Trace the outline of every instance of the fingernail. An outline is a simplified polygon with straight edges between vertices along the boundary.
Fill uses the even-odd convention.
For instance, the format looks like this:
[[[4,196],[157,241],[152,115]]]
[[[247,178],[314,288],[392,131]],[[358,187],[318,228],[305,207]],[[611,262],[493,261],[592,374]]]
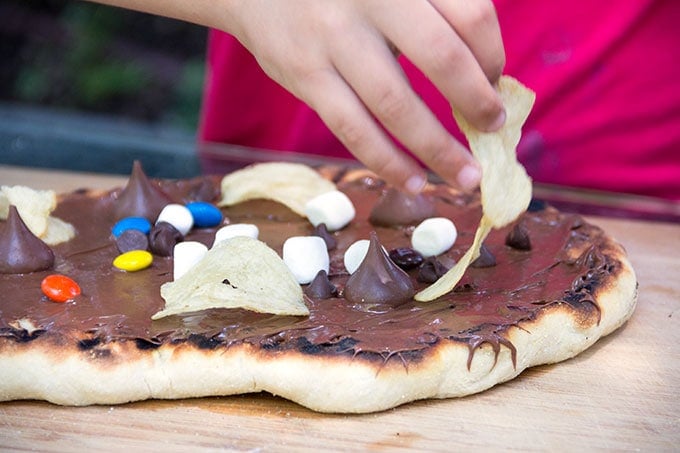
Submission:
[[[506,120],[506,114],[505,110],[502,110],[500,114],[490,125],[488,129],[488,132],[493,132],[499,130],[504,124]]]
[[[457,179],[459,184],[462,189],[469,191],[475,189],[479,185],[481,178],[481,170],[477,166],[473,165],[467,165],[458,172]]]
[[[426,179],[421,175],[414,175],[407,180],[405,184],[405,190],[409,193],[413,195],[418,195],[422,191],[426,184]]]

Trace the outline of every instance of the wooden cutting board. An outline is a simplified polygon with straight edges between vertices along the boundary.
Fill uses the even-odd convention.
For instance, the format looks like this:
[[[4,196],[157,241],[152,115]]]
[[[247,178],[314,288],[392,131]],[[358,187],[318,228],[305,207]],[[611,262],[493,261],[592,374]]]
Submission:
[[[273,451],[310,450],[382,451],[403,450],[431,451],[488,450],[622,450],[671,451],[680,449],[680,231],[679,224],[589,218],[625,244],[640,281],[638,306],[630,322],[571,361],[526,370],[518,378],[482,393],[458,399],[417,402],[377,414],[351,416],[317,414],[288,401],[266,394],[170,401],[149,401],[117,406],[61,407],[41,402],[0,402],[0,450],[36,449],[40,451],[129,450],[157,451],[218,450]],[[26,170],[0,166],[0,184],[20,184],[63,191],[84,187],[106,188],[124,182],[125,178]]]

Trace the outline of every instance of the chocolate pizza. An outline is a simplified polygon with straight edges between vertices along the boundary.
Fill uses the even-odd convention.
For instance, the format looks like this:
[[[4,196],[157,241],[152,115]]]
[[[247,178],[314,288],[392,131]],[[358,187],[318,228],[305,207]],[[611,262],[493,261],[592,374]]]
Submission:
[[[7,196],[5,218],[0,224],[0,400],[39,399],[65,405],[112,404],[155,398],[182,398],[268,391],[317,411],[353,413],[383,410],[418,399],[455,397],[475,393],[518,376],[527,367],[570,359],[622,325],[635,310],[636,277],[622,247],[595,225],[536,200],[514,222],[488,232],[478,254],[451,290],[427,302],[415,297],[435,283],[461,260],[473,242],[483,211],[480,194],[465,194],[440,183],[430,183],[417,198],[400,193],[364,169],[325,167],[312,170],[350,202],[351,220],[332,229],[308,215],[275,196],[289,189],[267,184],[268,200],[256,191],[238,200],[225,202],[228,177],[207,176],[186,180],[148,180],[138,165],[126,186],[106,191],[81,190],[59,195],[35,232],[35,220],[24,220],[21,197]],[[327,258],[311,279],[301,280],[283,257],[288,239],[315,238]],[[415,245],[416,230],[428,219],[447,219],[455,225],[455,238],[445,250],[432,254]],[[220,213],[217,223],[195,223],[183,233],[174,216],[156,221],[167,205],[188,206],[214,206]],[[200,244],[208,251],[179,274],[174,248],[181,244]],[[275,301],[294,296],[301,311],[260,310],[257,300]],[[149,263],[114,265],[114,261],[131,250],[151,257]],[[251,233],[215,240],[224,227],[246,225]],[[53,288],[44,281],[54,275],[66,277],[78,287]],[[122,219],[147,219],[149,227],[134,227],[113,231]],[[361,241],[365,246],[356,265],[349,265],[348,250]],[[200,302],[178,308],[169,302],[175,293]],[[47,240],[48,225],[65,234]],[[239,298],[254,300],[251,305],[232,302]],[[300,181],[282,175],[296,189]],[[307,264],[317,258],[297,257]]]

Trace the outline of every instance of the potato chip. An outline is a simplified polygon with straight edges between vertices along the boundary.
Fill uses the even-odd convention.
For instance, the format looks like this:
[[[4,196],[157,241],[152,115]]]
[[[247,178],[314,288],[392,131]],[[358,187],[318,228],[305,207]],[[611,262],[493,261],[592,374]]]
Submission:
[[[44,234],[41,238],[47,245],[54,245],[71,240],[75,235],[75,228],[71,224],[53,216],[49,216],[47,219],[47,228]]]
[[[23,186],[1,186],[0,191],[0,219],[7,218],[10,205],[14,205],[22,219],[31,232],[49,245],[55,245],[72,239],[75,235],[75,230],[72,225],[60,219],[51,216],[50,213],[56,208],[57,200],[55,192],[50,190],[37,190]]]
[[[334,184],[321,176],[313,169],[305,165],[295,163],[277,162],[255,164],[232,173],[224,177],[221,184],[222,198],[218,205],[223,206],[231,206],[247,200],[258,199],[270,199],[283,204],[302,217],[306,217],[305,210],[306,203],[317,196],[336,189]]]
[[[471,262],[479,256],[479,249],[492,228],[501,228],[516,220],[527,208],[531,200],[532,184],[525,170],[516,157],[516,148],[521,136],[521,129],[531,110],[536,94],[511,77],[503,76],[499,80],[497,89],[506,109],[506,122],[500,130],[490,133],[480,131],[471,126],[458,112],[454,110],[456,121],[468,140],[471,151],[482,167],[482,179],[480,185],[483,215],[472,245],[454,267],[432,285],[416,294],[415,299],[424,302],[433,300],[451,291],[462,277]]]
[[[163,284],[161,288],[161,295],[166,302],[165,308],[151,317],[152,319],[213,308],[241,308],[257,312],[297,316],[308,315],[309,311],[305,304],[302,289],[290,271],[275,251],[259,240],[244,236],[239,236],[218,243],[195,265],[176,281]]]
[[[50,214],[56,207],[56,195],[54,191],[50,190],[37,190],[24,186],[4,186],[0,187],[0,219],[7,219],[10,204],[15,206],[23,221],[31,232],[36,236],[41,237],[45,234],[48,224],[48,218]]]

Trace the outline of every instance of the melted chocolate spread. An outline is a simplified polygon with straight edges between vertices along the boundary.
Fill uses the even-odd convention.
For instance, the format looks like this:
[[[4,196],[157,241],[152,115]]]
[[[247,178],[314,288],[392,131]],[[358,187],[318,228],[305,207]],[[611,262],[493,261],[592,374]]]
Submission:
[[[0,274],[0,336],[19,341],[51,340],[60,343],[75,341],[82,350],[103,349],[112,341],[134,341],[139,349],[155,348],[165,343],[188,343],[200,348],[217,348],[246,343],[272,351],[292,349],[307,354],[341,354],[384,362],[393,357],[417,362],[430,346],[447,339],[468,344],[470,362],[476,347],[489,342],[497,353],[503,344],[514,354],[514,347],[504,336],[506,329],[535,318],[543,307],[568,303],[588,315],[600,316],[592,295],[600,280],[615,270],[597,246],[603,239],[602,231],[576,216],[561,214],[550,208],[524,214],[523,219],[533,246],[531,251],[517,250],[504,244],[510,228],[492,232],[484,243],[496,260],[496,266],[469,269],[455,290],[433,302],[421,303],[409,300],[398,306],[370,306],[350,304],[341,296],[348,278],[342,259],[344,251],[356,240],[367,239],[374,229],[386,250],[409,246],[410,227],[376,227],[367,219],[382,190],[371,178],[339,183],[339,187],[352,199],[358,214],[353,222],[335,235],[337,246],[331,253],[330,281],[339,291],[339,297],[306,299],[310,317],[289,317],[255,313],[239,309],[213,309],[151,321],[151,316],[165,306],[158,287],[172,278],[172,258],[155,255],[151,268],[129,274],[111,266],[119,252],[109,232],[116,219],[112,212],[120,189],[95,198],[80,190],[62,198],[54,215],[76,226],[77,238],[53,248],[56,257],[53,270],[21,274]],[[260,238],[280,254],[284,240],[291,236],[314,234],[311,224],[275,202],[258,199],[223,209],[226,222],[256,223],[260,228]],[[482,212],[478,197],[452,195],[442,186],[429,193],[439,215],[453,219],[460,234],[455,246],[442,258],[457,261],[470,245]],[[79,283],[83,293],[72,302],[63,304],[51,303],[40,292],[40,282],[48,273],[64,273]],[[190,181],[163,182],[163,190],[174,199],[188,201],[199,194],[215,196],[218,178],[201,178]],[[215,228],[190,231],[186,239],[212,244]],[[18,328],[17,320],[28,318],[38,328],[31,332]],[[408,270],[416,291],[428,285],[416,280],[418,269]],[[574,247],[587,250],[577,259],[569,259],[567,251]]]

